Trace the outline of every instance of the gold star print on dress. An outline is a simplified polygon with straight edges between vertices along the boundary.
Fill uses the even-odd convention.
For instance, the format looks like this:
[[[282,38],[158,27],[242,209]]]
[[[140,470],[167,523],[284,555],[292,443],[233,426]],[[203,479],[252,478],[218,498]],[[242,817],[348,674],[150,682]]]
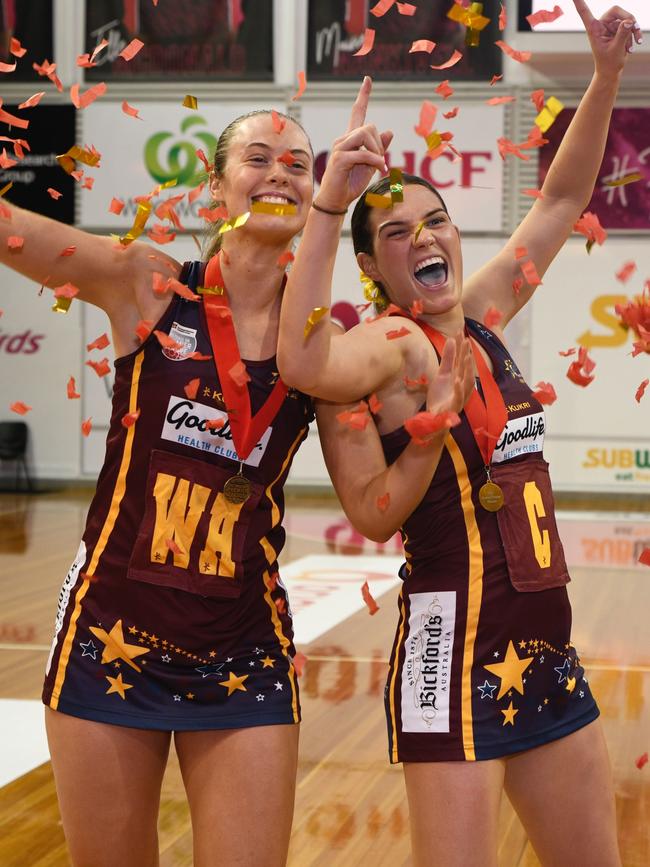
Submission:
[[[142,648],[136,645],[128,644],[125,640],[122,628],[122,621],[120,618],[108,633],[103,628],[89,627],[91,632],[101,641],[105,644],[101,662],[106,663],[111,662],[116,659],[121,659],[137,671],[140,672],[141,668],[132,661],[136,657],[150,652],[148,648]]]
[[[229,672],[229,677],[227,681],[219,682],[219,685],[228,688],[228,697],[236,690],[247,691],[244,682],[250,675],[236,676],[233,672]]]
[[[497,699],[498,700],[512,688],[516,689],[522,696],[524,693],[524,688],[522,680],[522,676],[528,665],[533,659],[533,657],[519,658],[515,649],[512,641],[509,641],[504,662],[483,666],[489,671],[501,679],[501,684]]]
[[[106,678],[109,682],[110,686],[106,694],[115,693],[119,694],[122,699],[125,700],[125,691],[133,687],[133,685],[128,683],[123,682],[121,673],[115,678],[108,676]]]
[[[512,701],[510,701],[509,706],[504,710],[499,711],[504,715],[503,725],[509,724],[514,726],[514,716],[520,711],[513,707]]]

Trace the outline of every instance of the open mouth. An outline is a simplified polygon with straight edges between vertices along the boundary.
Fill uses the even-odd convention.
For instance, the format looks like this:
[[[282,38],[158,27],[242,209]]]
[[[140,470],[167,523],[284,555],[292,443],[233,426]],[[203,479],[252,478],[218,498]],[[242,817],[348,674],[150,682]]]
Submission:
[[[280,194],[264,194],[252,197],[252,202],[259,202],[277,205],[294,205],[296,204],[295,200]]]
[[[442,256],[434,256],[426,259],[416,265],[414,273],[415,279],[421,284],[427,288],[436,288],[443,285],[447,281],[448,273],[448,265]]]

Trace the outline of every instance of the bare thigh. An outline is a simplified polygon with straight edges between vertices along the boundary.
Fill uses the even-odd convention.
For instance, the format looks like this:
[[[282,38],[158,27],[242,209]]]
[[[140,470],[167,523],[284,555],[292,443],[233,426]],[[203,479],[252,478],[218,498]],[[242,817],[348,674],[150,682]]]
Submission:
[[[293,813],[297,764],[299,725],[270,725],[224,731],[182,732],[175,734],[175,744],[191,810],[194,845],[194,867],[282,867],[286,862]]]
[[[64,831],[74,867],[156,867],[158,860],[157,820],[161,786],[171,738],[171,733],[136,729],[84,720],[45,708],[47,733]]]
[[[506,766],[505,786],[506,791],[528,834],[530,840],[544,867],[620,867],[621,862],[617,843],[615,803],[609,759],[600,721],[596,721],[561,739],[510,758]]]
[[[404,770],[409,807],[414,866],[422,867],[496,867],[497,857],[498,817],[504,778],[504,762],[499,760],[476,762],[404,763]]]

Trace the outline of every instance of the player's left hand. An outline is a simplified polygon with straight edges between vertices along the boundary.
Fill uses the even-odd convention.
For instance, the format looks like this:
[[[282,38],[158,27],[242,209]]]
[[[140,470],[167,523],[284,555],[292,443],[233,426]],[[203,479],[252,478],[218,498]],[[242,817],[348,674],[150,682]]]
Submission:
[[[597,72],[606,75],[618,75],[624,67],[628,54],[633,51],[634,45],[642,42],[641,30],[633,15],[619,6],[613,6],[599,19],[594,18],[585,0],[572,0],[585,26],[591,47]]]

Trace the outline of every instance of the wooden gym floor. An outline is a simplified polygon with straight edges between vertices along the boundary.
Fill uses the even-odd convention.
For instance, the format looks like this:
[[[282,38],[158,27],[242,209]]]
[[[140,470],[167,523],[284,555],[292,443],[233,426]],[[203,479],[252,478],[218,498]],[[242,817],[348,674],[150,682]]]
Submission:
[[[356,867],[362,865],[399,867],[410,864],[407,808],[400,766],[388,765],[382,697],[386,667],[396,619],[396,590],[394,586],[380,598],[380,612],[371,619],[365,609],[355,612],[310,643],[299,647],[309,658],[301,683],[303,718],[295,819],[289,861],[290,867]],[[647,623],[650,606],[650,569],[634,564],[640,544],[650,545],[650,514],[563,512],[559,523],[573,580],[569,588],[574,608],[574,639],[602,713],[615,776],[620,843],[625,867],[647,867],[650,861],[650,764],[639,770],[634,761],[650,748],[650,646]],[[79,544],[90,492],[75,491],[31,496],[0,494],[0,714],[8,699],[39,700],[59,589]],[[51,769],[46,761],[0,787],[0,866],[5,867],[62,867],[69,863],[59,817]],[[394,541],[380,547],[353,539],[334,501],[294,499],[288,503],[288,539],[282,562],[287,565],[307,555],[341,553],[342,568],[347,568],[357,554],[398,554]],[[161,867],[179,867],[192,864],[189,818],[177,765],[173,754],[164,784],[160,821]],[[534,867],[538,862],[505,797],[501,809],[500,858],[501,867]],[[3,758],[15,752],[17,743],[0,743],[0,776]],[[40,719],[40,707],[26,703],[34,719]],[[593,503],[582,501],[581,509],[593,508]]]

